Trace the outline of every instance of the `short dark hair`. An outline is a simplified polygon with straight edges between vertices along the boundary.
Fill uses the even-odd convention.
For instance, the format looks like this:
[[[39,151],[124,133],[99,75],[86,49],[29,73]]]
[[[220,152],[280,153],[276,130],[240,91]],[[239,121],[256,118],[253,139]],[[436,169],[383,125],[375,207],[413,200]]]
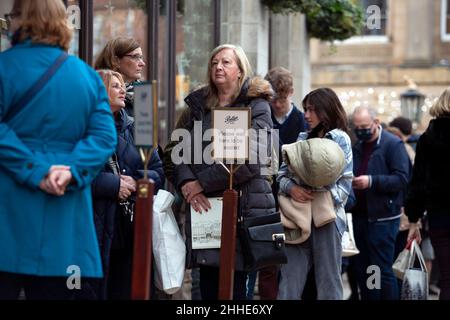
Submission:
[[[410,135],[412,132],[412,122],[410,119],[403,117],[398,117],[394,119],[389,123],[389,126],[398,128],[404,136],[405,135]]]
[[[344,109],[337,95],[332,89],[328,88],[319,88],[312,91],[305,96],[302,102],[302,105],[305,110],[307,105],[312,105],[315,109],[315,111],[325,130],[326,133],[334,129],[340,129],[348,133],[347,117]]]

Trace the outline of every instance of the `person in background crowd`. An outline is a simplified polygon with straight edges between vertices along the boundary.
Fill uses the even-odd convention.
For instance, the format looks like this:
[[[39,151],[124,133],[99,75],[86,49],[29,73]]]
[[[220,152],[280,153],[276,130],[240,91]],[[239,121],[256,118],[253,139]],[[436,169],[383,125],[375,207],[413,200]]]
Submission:
[[[405,143],[405,147],[412,164],[414,164],[415,153],[415,149],[408,143],[408,139],[410,139],[412,135],[412,122],[410,119],[403,117],[398,117],[394,119],[389,123],[389,127],[398,129],[401,132],[397,133],[393,133],[400,137],[403,142]]]
[[[134,101],[133,94],[133,87],[134,83],[139,81],[142,77],[145,65],[142,49],[138,41],[132,38],[122,37],[118,37],[108,41],[108,42],[100,53],[96,60],[94,65],[95,69],[109,69],[120,73],[122,76],[126,84],[126,90],[125,109],[129,116],[133,116],[134,112],[133,105]]]
[[[355,134],[360,141],[353,146],[354,164],[354,174],[353,187],[356,198],[356,204],[353,210],[353,221],[355,238],[360,254],[349,258],[354,265],[362,300],[393,300],[398,299],[399,295],[397,281],[392,269],[396,237],[398,232],[405,191],[409,179],[410,169],[410,161],[403,142],[395,136],[383,129],[376,115],[375,111],[367,107],[358,107],[353,114],[353,121]],[[381,273],[381,288],[368,289],[367,279],[371,274],[366,273],[370,265],[379,266]]]
[[[251,78],[251,67],[242,48],[234,45],[226,44],[214,49],[210,55],[206,80],[207,85],[189,94],[185,101],[188,105],[175,127],[187,129],[191,133],[192,141],[201,138],[194,135],[194,121],[201,121],[203,132],[211,127],[212,109],[216,107],[251,107],[251,127],[256,130],[261,129],[267,129],[267,141],[271,141],[269,134],[272,127],[269,100],[273,97],[273,92],[269,83],[261,78],[255,77]],[[193,153],[191,162],[174,165],[172,158],[174,156],[172,151],[177,142],[171,141],[166,148],[164,158],[164,166],[166,174],[188,203],[186,215],[186,230],[188,251],[187,258],[189,268],[199,266],[200,270],[200,288],[202,299],[207,300],[216,300],[218,295],[220,254],[218,249],[212,249],[192,250],[190,238],[191,234],[190,225],[190,205],[198,214],[211,208],[207,197],[222,196],[224,191],[229,187],[229,173],[218,163],[207,164],[203,158],[201,164],[194,164]],[[240,202],[241,211],[244,216],[251,215],[262,215],[275,213],[275,202],[269,180],[271,176],[263,175],[264,164],[246,164],[239,167],[234,176],[234,189],[242,191]],[[247,273],[244,269],[244,259],[238,241],[236,255],[236,262],[234,280],[234,299],[246,300],[246,285]],[[258,149],[267,148],[267,154],[271,155],[270,146],[260,144]],[[255,159],[259,159],[258,154],[254,155]],[[205,142],[202,148],[207,148]]]
[[[274,91],[275,95],[270,103],[271,107],[271,113],[274,129],[279,129],[279,155],[281,158],[281,148],[283,144],[288,144],[296,142],[300,132],[305,132],[307,129],[307,124],[304,118],[304,114],[297,107],[293,102],[292,99],[294,93],[292,73],[283,67],[275,67],[269,71],[265,77],[265,80],[269,81]]]
[[[66,10],[61,0],[15,0],[11,11],[8,15],[9,30],[12,35],[12,48],[0,54],[0,299],[17,299],[22,288],[27,299],[72,300],[75,291],[68,288],[68,276],[76,272],[84,278],[101,278],[103,274],[93,219],[91,191],[90,184],[116,147],[116,137],[112,115],[108,103],[108,97],[102,81],[96,72],[77,57],[66,55],[73,34],[67,23]],[[39,80],[56,61],[63,61],[50,78],[43,82]],[[43,83],[41,88],[33,90],[35,95],[25,96],[31,88],[36,88],[36,83]]]
[[[339,177],[334,183],[324,187],[329,191],[336,216],[334,221],[317,228],[311,221],[311,235],[305,242],[298,244],[286,244],[288,263],[281,266],[281,277],[278,295],[278,299],[301,299],[309,270],[314,263],[315,280],[317,288],[317,300],[343,300],[343,291],[341,275],[342,253],[341,239],[346,227],[345,205],[350,192],[353,175],[352,171],[353,163],[350,138],[347,134],[347,119],[344,109],[335,92],[328,88],[319,88],[308,93],[303,100],[302,104],[305,111],[305,118],[311,131],[300,133],[297,140],[300,141],[315,138],[321,138],[330,139],[337,143],[344,153],[345,159],[345,164]],[[301,203],[312,201],[316,195],[315,191],[302,184],[297,184],[286,163],[283,163],[279,172],[278,179],[280,191],[289,196],[294,200]]]
[[[405,212],[409,219],[410,225],[408,239],[416,238],[420,243],[421,239],[420,231],[417,223],[427,210],[430,237],[434,248],[440,273],[440,300],[450,300],[450,205],[448,201],[450,175],[448,168],[448,160],[450,156],[450,91],[448,87],[441,95],[430,110],[430,115],[435,118],[430,121],[428,128],[418,141],[412,179],[409,186],[405,207]]]

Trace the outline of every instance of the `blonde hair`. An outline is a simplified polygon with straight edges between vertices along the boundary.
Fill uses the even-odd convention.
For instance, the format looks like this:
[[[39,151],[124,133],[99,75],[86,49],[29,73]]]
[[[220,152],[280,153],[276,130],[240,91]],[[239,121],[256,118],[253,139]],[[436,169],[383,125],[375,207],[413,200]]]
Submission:
[[[69,49],[72,36],[72,30],[68,24],[67,17],[66,8],[61,0],[14,0],[13,11],[20,14],[21,22],[21,30],[19,40],[20,42],[31,37],[32,43],[41,43],[58,46],[66,51]]]
[[[241,76],[238,80],[238,90],[234,93],[233,99],[236,98],[241,90],[244,83],[248,77],[252,76],[252,69],[247,57],[245,53],[241,47],[236,45],[228,44],[224,44],[219,46],[212,50],[208,63],[207,77],[206,82],[208,84],[207,101],[207,107],[210,108],[216,107],[219,103],[218,96],[218,92],[217,88],[213,82],[211,77],[212,67],[212,62],[215,56],[221,51],[226,49],[230,49],[234,52],[237,64],[241,72]]]
[[[123,58],[127,54],[141,47],[138,41],[133,38],[121,37],[117,37],[107,42],[107,43],[97,58],[94,64],[94,69],[108,69],[118,71],[119,63],[118,59]]]
[[[450,88],[447,88],[440,96],[436,102],[434,103],[429,112],[432,117],[450,116]]]
[[[121,74],[115,71],[107,69],[98,69],[100,70],[96,70],[102,79],[105,86],[108,94],[108,98],[110,99],[109,94],[112,84],[112,78],[114,77],[118,78],[119,81],[124,88],[125,88],[125,84],[123,78]],[[111,100],[108,101],[111,103]]]

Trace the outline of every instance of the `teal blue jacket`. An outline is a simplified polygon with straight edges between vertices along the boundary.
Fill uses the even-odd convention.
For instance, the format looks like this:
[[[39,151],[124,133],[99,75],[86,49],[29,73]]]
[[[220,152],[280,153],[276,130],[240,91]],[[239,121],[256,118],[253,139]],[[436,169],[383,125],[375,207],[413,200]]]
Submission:
[[[102,81],[95,71],[78,58],[70,56],[44,88],[30,102],[11,119],[3,120],[8,111],[52,64],[63,51],[56,47],[25,41],[0,54],[0,271],[41,276],[69,276],[73,266],[78,267],[82,277],[103,277],[93,219],[90,183],[116,147],[116,133],[106,91]],[[64,196],[59,197],[47,194],[39,189],[39,183],[46,175],[52,165],[70,165],[74,181]]]

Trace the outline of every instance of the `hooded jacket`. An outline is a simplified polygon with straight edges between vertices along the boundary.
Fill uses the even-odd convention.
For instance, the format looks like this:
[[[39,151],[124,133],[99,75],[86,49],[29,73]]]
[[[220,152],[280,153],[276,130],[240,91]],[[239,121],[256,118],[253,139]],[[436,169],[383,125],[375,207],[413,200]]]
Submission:
[[[174,143],[172,142],[170,147],[165,149],[165,170],[178,190],[188,181],[198,180],[202,187],[207,197],[222,196],[224,191],[228,189],[229,175],[220,164],[207,164],[203,161],[199,164],[192,164],[197,150],[194,149],[195,132],[194,127],[194,121],[201,121],[201,134],[211,128],[211,112],[206,107],[207,92],[205,87],[191,93],[185,100],[188,106],[181,117],[177,127],[189,130],[192,138],[192,158],[190,163],[185,163],[175,166],[171,161],[171,153]],[[241,213],[245,216],[258,216],[270,214],[275,212],[275,202],[268,176],[263,175],[264,165],[259,161],[254,164],[247,163],[239,167],[234,176],[234,183],[233,188],[242,192],[239,204]],[[274,94],[269,82],[257,77],[245,81],[239,95],[228,107],[251,107],[251,128],[256,129],[267,129],[266,134],[268,143],[259,143],[256,156],[265,148],[270,156],[271,145],[270,130],[273,126],[271,118],[270,107],[268,100]],[[189,268],[199,264],[219,267],[219,259],[220,251],[216,249],[192,250],[190,238],[191,233],[190,226],[190,209],[187,205],[186,220],[186,228],[188,255],[187,260]],[[239,238],[236,245],[236,270],[244,270],[243,258],[240,247]],[[202,141],[202,154],[211,141]],[[252,141],[250,145],[256,146],[256,142]]]
[[[336,142],[329,139],[314,138],[308,140],[300,141],[282,146],[283,160],[289,167],[304,183],[311,187],[322,187],[334,183],[340,175],[345,165],[345,156],[343,151]]]
[[[450,227],[450,205],[448,201],[448,197],[450,193],[450,171],[448,166],[448,162],[450,157],[450,117],[441,117],[431,121],[426,131],[419,139],[416,150],[416,156],[413,171],[412,179],[409,185],[405,207],[405,212],[408,217],[410,222],[417,222],[419,218],[423,217],[425,210],[429,219],[430,227],[442,227],[446,228]]]
[[[353,176],[353,157],[351,149],[350,137],[343,131],[339,129],[335,129],[326,133],[324,137],[325,139],[329,139],[338,144],[338,145],[345,155],[345,165],[344,165],[335,182],[323,187],[330,192],[333,200],[335,212],[337,217],[335,221],[338,230],[341,236],[346,229],[346,219],[344,206],[351,191],[351,187]],[[297,179],[293,173],[288,169],[288,164],[284,163],[281,167],[277,178],[280,188],[280,192],[289,195],[293,186],[299,183],[300,185],[305,186],[304,182]],[[307,141],[308,133],[302,133],[299,134],[298,141]],[[319,174],[318,170],[315,174]]]

